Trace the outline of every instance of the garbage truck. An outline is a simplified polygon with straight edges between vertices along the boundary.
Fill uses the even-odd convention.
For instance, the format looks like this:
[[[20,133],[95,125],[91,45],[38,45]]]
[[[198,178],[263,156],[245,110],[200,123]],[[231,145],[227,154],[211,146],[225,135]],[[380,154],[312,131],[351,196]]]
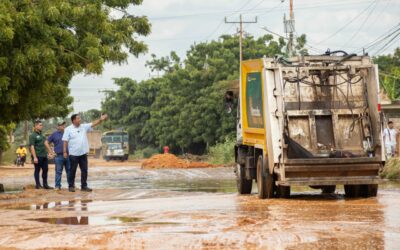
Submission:
[[[287,59],[282,57],[248,60],[241,63],[241,77],[237,95],[238,103],[237,141],[235,149],[237,188],[240,194],[251,194],[253,179],[257,184],[259,198],[289,198],[292,186],[307,186],[320,189],[325,193],[334,193],[337,185],[344,185],[345,195],[349,197],[369,197],[378,195],[379,173],[385,162],[385,152],[382,135],[383,124],[380,110],[378,68],[369,56],[359,56],[343,52],[314,56],[298,56]],[[232,91],[227,99],[232,100]]]

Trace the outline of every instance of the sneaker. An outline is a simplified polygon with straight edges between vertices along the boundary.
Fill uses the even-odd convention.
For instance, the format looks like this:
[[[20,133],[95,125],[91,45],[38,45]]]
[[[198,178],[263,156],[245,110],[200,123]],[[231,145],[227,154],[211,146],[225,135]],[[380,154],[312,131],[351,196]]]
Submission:
[[[44,185],[44,189],[45,189],[49,190],[54,189],[54,188],[47,185]]]
[[[75,192],[75,188],[74,187],[70,187],[68,188],[69,192]]]
[[[92,192],[92,189],[88,188],[89,187],[87,187],[81,188],[81,191],[86,192]]]
[[[43,189],[43,186],[39,185],[37,185],[36,184],[35,189]]]

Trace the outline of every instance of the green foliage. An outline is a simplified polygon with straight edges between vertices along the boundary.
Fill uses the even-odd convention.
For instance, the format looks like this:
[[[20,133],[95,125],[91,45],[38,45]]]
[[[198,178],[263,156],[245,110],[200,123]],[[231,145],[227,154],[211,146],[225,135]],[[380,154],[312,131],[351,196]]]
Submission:
[[[108,92],[106,99],[102,104],[102,110],[111,116],[106,126],[115,127],[124,127],[129,131],[131,148],[139,148],[152,147],[161,148],[167,144],[173,153],[187,153],[202,154],[207,152],[207,148],[221,142],[225,142],[225,138],[234,137],[236,128],[236,107],[233,107],[233,112],[228,115],[225,111],[224,97],[226,90],[234,88],[238,85],[239,71],[239,40],[237,36],[222,35],[218,41],[214,41],[192,45],[183,61],[173,52],[168,56],[159,58],[155,56],[147,64],[152,70],[166,73],[159,77],[144,81],[139,83],[127,78],[114,79],[120,90]],[[285,42],[282,38],[275,42],[270,34],[256,39],[250,36],[246,37],[243,42],[243,59],[261,58],[265,56],[272,57],[276,55],[284,55]]]
[[[149,158],[154,155],[160,153],[158,149],[153,148],[149,147],[146,147],[146,148],[142,150],[143,154],[143,158]]]
[[[8,146],[7,150],[3,151],[2,158],[1,156],[2,160],[0,163],[1,164],[7,165],[14,164],[16,157],[16,153],[17,145],[15,144]],[[27,158],[27,162],[29,159],[30,158]]]
[[[3,152],[7,151],[10,147],[9,140],[9,136],[11,132],[15,129],[15,125],[14,123],[10,123],[6,125],[1,125],[0,123],[0,164],[2,163],[3,159]],[[7,157],[7,154],[4,156]]]
[[[152,147],[147,147],[143,149],[139,149],[135,150],[134,154],[129,156],[131,157],[129,158],[137,160],[150,158],[152,156],[160,153],[160,150],[157,149]]]
[[[80,112],[79,114],[83,122],[91,122],[100,118],[101,114],[101,111],[96,109],[91,109],[89,110],[84,112]]]
[[[69,113],[72,99],[69,95],[68,83],[76,73],[101,74],[105,62],[122,63],[126,61],[128,54],[125,49],[136,56],[146,51],[146,46],[135,38],[139,35],[147,35],[150,31],[150,25],[146,17],[126,15],[115,17],[110,17],[110,11],[115,8],[125,10],[130,4],[137,5],[141,4],[143,0],[83,0],[77,1],[57,0],[47,1],[25,0],[1,0],[0,6],[0,124],[6,124],[23,120],[31,120],[36,118],[63,117]]]
[[[15,129],[15,124],[13,123],[9,123],[11,124],[4,125],[0,125],[0,152],[5,151],[10,147],[9,142],[8,144],[8,139],[11,132]]]
[[[232,164],[235,162],[234,153],[234,148],[236,141],[233,137],[228,137],[224,142],[216,144],[215,146],[210,147],[209,152],[210,162],[213,164]]]
[[[396,158],[391,158],[390,160],[386,162],[385,166],[380,174],[380,175],[382,178],[386,178],[391,180],[400,179],[400,159]]]
[[[397,48],[393,55],[384,55],[374,58],[374,62],[379,65],[380,75],[380,83],[383,88],[388,96],[391,100],[395,100],[400,99],[400,48]]]

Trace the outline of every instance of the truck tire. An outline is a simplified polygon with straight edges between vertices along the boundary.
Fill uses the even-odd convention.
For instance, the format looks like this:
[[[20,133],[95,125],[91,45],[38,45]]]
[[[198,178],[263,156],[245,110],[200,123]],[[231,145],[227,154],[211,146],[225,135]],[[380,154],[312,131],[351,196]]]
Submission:
[[[290,198],[291,188],[290,186],[278,186],[277,192],[277,196],[280,198]]]
[[[360,185],[344,185],[345,195],[346,197],[351,198],[356,198],[360,196]]]
[[[360,188],[360,195],[363,197],[376,197],[377,195],[378,189],[378,185],[376,184],[371,184],[367,185],[361,185]]]
[[[323,194],[333,194],[335,192],[336,188],[336,186],[334,185],[330,186],[322,186],[321,189]]]
[[[250,194],[252,189],[252,180],[250,180],[246,179],[245,174],[244,165],[237,164],[236,167],[236,178],[238,193],[241,194]]]
[[[268,167],[266,172],[263,170],[263,166],[264,162],[268,162],[267,159],[264,161],[262,156],[259,156],[258,160],[257,161],[257,177],[258,197],[261,199],[269,199],[274,198],[275,189],[275,185],[273,175],[270,174],[269,169]]]

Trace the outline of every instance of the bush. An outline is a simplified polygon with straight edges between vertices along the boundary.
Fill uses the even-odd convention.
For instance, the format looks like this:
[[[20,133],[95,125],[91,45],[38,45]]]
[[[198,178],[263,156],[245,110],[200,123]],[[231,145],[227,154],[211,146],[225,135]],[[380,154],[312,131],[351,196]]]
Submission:
[[[154,155],[159,153],[159,150],[155,148],[149,147],[145,147],[147,148],[135,150],[134,154],[132,156],[131,154],[131,159],[145,159],[149,158]]]
[[[143,152],[143,157],[147,159],[148,158],[149,158],[154,155],[159,153],[159,150],[154,148],[148,147],[144,149]]]
[[[386,162],[385,166],[380,174],[380,175],[382,178],[386,178],[391,180],[398,179],[400,178],[400,159],[398,158],[392,158]]]
[[[232,164],[235,162],[234,155],[234,148],[236,141],[234,138],[230,137],[229,137],[224,141],[226,142],[217,144],[216,145],[209,148],[209,153],[210,163],[215,164]]]

